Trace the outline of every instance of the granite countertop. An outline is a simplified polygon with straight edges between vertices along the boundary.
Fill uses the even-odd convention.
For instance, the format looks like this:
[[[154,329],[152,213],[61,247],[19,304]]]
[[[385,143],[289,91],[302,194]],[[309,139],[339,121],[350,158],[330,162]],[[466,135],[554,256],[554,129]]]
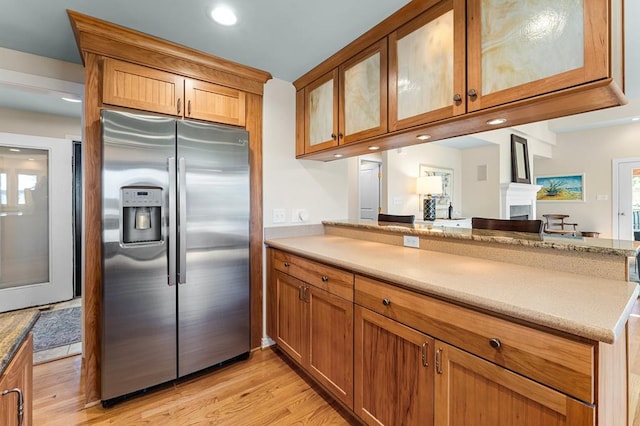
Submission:
[[[266,241],[267,245],[356,272],[380,278],[423,294],[507,316],[516,319],[605,343],[613,343],[624,331],[625,325],[638,296],[638,285],[629,282],[592,277],[500,262],[329,235],[314,235],[294,238],[271,239]]]
[[[32,309],[24,309],[0,314],[0,377],[17,352],[20,346],[26,339],[28,335],[40,314],[38,310]]]
[[[323,225],[339,226],[413,235],[465,240],[471,240],[514,245],[593,253],[629,257],[635,257],[640,249],[640,245],[636,245],[633,241],[586,237],[560,236],[544,234],[543,235],[500,231],[490,231],[456,227],[438,226],[428,222],[417,222],[412,225],[393,224],[381,225],[377,221],[339,220],[337,221],[323,221]]]

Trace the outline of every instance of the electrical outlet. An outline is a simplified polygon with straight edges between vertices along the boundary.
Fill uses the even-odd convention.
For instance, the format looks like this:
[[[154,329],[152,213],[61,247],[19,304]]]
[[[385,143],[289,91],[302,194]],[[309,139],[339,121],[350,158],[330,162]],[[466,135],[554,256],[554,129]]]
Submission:
[[[419,248],[419,237],[415,236],[404,236],[403,238],[404,240],[403,244],[407,247]]]
[[[286,221],[286,209],[274,209],[273,212],[273,217],[272,221],[274,224],[277,223],[285,223]]]

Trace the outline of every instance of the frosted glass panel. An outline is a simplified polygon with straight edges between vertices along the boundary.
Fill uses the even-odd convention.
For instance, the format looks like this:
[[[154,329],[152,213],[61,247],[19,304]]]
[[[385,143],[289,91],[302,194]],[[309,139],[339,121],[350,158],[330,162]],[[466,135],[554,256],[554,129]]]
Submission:
[[[334,127],[333,118],[333,79],[312,90],[309,95],[309,144],[313,146],[331,139]]]
[[[368,129],[380,127],[380,53],[376,53],[365,60],[353,66],[345,71],[345,134],[350,135]]]
[[[583,67],[584,60],[583,0],[482,0],[482,43],[482,93],[487,94],[537,80],[574,69]]]
[[[453,41],[453,11],[450,11],[413,32],[398,40],[397,47],[398,74],[397,83],[398,120],[421,114],[451,105],[454,92],[453,83],[453,64],[454,60]]]
[[[49,281],[49,197],[48,176],[49,152],[45,150],[0,146],[0,289],[47,282]]]

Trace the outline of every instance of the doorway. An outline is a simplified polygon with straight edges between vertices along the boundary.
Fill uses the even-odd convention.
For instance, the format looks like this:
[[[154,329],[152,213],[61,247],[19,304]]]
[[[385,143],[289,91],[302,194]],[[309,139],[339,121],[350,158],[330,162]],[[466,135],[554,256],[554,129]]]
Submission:
[[[67,300],[73,298],[72,272],[73,268],[71,212],[72,175],[70,164],[72,146],[70,140],[5,133],[0,133],[0,312],[13,310]]]
[[[617,197],[614,201],[614,210],[613,221],[614,235],[620,240],[630,240],[640,241],[640,158],[631,158],[627,159],[614,160],[614,193]]]
[[[359,218],[362,220],[377,220],[377,216],[381,209],[381,188],[382,190],[381,179],[382,175],[381,170],[381,162],[366,160],[360,160],[359,171]]]

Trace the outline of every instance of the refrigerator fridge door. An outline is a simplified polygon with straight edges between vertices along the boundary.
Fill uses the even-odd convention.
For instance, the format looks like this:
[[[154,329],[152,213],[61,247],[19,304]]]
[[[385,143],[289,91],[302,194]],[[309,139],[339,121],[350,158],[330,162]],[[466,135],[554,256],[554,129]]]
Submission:
[[[179,241],[178,284],[178,375],[183,376],[250,351],[249,268],[249,192],[248,134],[243,130],[194,122],[178,121],[177,126],[178,195],[179,227],[181,234]]]
[[[101,375],[102,399],[107,400],[177,378],[176,339],[176,287],[169,285],[168,276],[169,262],[167,250],[170,237],[168,226],[169,187],[168,158],[175,156],[175,120],[163,117],[136,115],[124,112],[102,111],[103,160],[103,228],[102,239],[103,261],[103,317]],[[155,188],[161,200],[160,215],[160,240],[127,244],[123,240],[123,187],[132,192],[124,198],[135,197],[141,202],[152,194],[143,187]],[[150,232],[155,224],[155,216],[149,216],[150,221],[144,219],[135,232]]]

